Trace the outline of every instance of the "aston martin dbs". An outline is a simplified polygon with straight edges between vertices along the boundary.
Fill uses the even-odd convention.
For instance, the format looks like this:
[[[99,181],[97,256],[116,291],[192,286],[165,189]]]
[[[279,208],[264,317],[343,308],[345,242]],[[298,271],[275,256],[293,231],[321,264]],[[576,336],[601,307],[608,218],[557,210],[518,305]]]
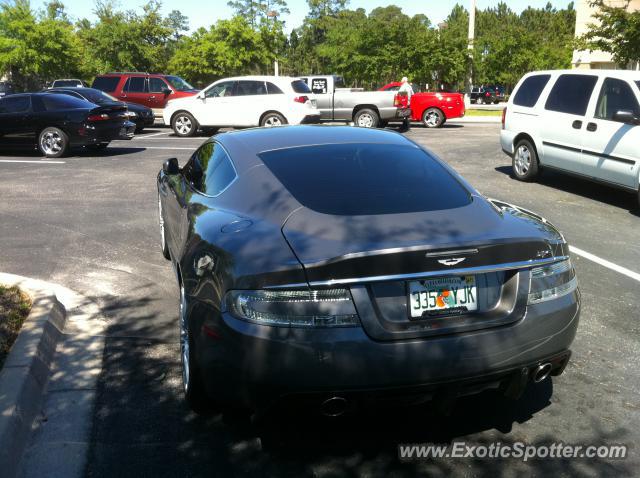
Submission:
[[[324,415],[341,415],[363,402],[410,396],[412,403],[494,389],[514,398],[520,396],[529,384],[563,372],[578,325],[580,296],[565,237],[544,218],[517,206],[484,197],[433,153],[394,131],[332,126],[292,126],[227,132],[205,141],[181,169],[175,157],[166,161],[157,177],[161,251],[173,264],[180,293],[178,322],[184,390],[189,405],[198,412],[213,407],[229,407],[260,411],[286,400],[306,400]]]

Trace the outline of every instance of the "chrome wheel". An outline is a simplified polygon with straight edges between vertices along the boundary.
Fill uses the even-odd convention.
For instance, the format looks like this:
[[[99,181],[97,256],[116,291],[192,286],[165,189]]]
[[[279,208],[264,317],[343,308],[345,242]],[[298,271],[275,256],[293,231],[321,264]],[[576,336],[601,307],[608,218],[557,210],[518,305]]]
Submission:
[[[264,121],[264,126],[267,127],[281,126],[283,124],[281,120],[278,116],[274,115],[270,116],[268,116]]]
[[[41,135],[40,142],[41,151],[45,153],[45,155],[54,155],[58,154],[63,150],[64,146],[64,139],[58,132],[52,131],[48,131]]]
[[[193,127],[193,124],[190,118],[186,116],[181,115],[176,118],[175,122],[175,126],[176,132],[182,135],[188,135],[191,131]]]
[[[190,376],[189,357],[190,353],[189,334],[187,319],[186,294],[185,296],[184,286],[180,285],[179,323],[180,329],[180,345],[181,351],[182,373],[183,384],[185,393],[189,391],[190,383]]]
[[[356,125],[359,127],[372,128],[374,124],[374,119],[372,115],[368,113],[363,113],[358,116]]]
[[[439,117],[438,113],[434,111],[429,111],[425,116],[425,123],[427,127],[434,127],[438,126],[440,118]]]
[[[531,153],[528,147],[524,145],[520,145],[517,149],[515,154],[514,161],[514,167],[517,175],[522,176],[526,175],[529,170],[531,166]]]

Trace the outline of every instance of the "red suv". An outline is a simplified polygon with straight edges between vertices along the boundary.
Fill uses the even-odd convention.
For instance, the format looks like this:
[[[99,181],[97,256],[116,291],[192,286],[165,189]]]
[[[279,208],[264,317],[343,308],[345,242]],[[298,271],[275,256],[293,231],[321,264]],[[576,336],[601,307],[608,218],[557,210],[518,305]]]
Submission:
[[[193,96],[200,92],[178,76],[137,72],[116,72],[97,76],[93,82],[92,88],[101,90],[122,101],[137,103],[153,109],[159,109],[164,108],[169,100]]]

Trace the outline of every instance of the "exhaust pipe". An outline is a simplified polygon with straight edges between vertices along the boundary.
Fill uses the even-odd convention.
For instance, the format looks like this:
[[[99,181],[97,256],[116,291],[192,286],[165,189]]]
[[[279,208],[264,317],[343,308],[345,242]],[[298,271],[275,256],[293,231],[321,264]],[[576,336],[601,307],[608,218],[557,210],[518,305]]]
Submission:
[[[533,380],[535,383],[539,383],[546,379],[550,374],[552,367],[551,363],[544,363],[535,368],[533,374]]]
[[[337,395],[326,400],[322,403],[320,408],[323,415],[329,417],[337,417],[342,415],[346,412],[348,403],[346,399]]]

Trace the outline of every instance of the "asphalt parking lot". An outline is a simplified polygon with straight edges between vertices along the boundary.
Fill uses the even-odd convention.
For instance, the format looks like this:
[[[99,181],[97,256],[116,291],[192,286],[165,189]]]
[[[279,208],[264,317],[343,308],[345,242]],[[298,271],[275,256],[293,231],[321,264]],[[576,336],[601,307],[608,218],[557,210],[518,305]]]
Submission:
[[[561,229],[577,253],[573,255],[583,299],[581,322],[568,368],[562,376],[531,386],[525,398],[514,403],[489,392],[459,400],[449,417],[426,407],[365,410],[355,416],[334,419],[283,413],[255,426],[217,416],[202,418],[186,410],[181,395],[177,317],[177,288],[171,268],[160,252],[157,219],[156,175],[165,159],[176,156],[182,164],[205,137],[178,139],[165,128],[151,129],[129,141],[115,142],[101,154],[81,153],[59,160],[42,159],[36,152],[0,154],[0,271],[51,281],[79,291],[100,304],[108,321],[106,347],[94,414],[86,475],[91,476],[333,476],[516,476],[526,472],[539,476],[635,476],[640,468],[640,374],[637,367],[640,362],[640,242],[638,236],[640,213],[631,194],[545,171],[539,183],[523,184],[510,178],[510,159],[499,150],[499,124],[452,124],[434,131],[415,126],[407,135],[440,155],[485,195],[520,205],[544,216]],[[453,440],[476,444],[524,442],[528,444],[572,443],[582,445],[626,444],[630,447],[628,459],[536,460],[445,459],[416,462],[399,462],[397,444],[434,442],[445,443]]]

